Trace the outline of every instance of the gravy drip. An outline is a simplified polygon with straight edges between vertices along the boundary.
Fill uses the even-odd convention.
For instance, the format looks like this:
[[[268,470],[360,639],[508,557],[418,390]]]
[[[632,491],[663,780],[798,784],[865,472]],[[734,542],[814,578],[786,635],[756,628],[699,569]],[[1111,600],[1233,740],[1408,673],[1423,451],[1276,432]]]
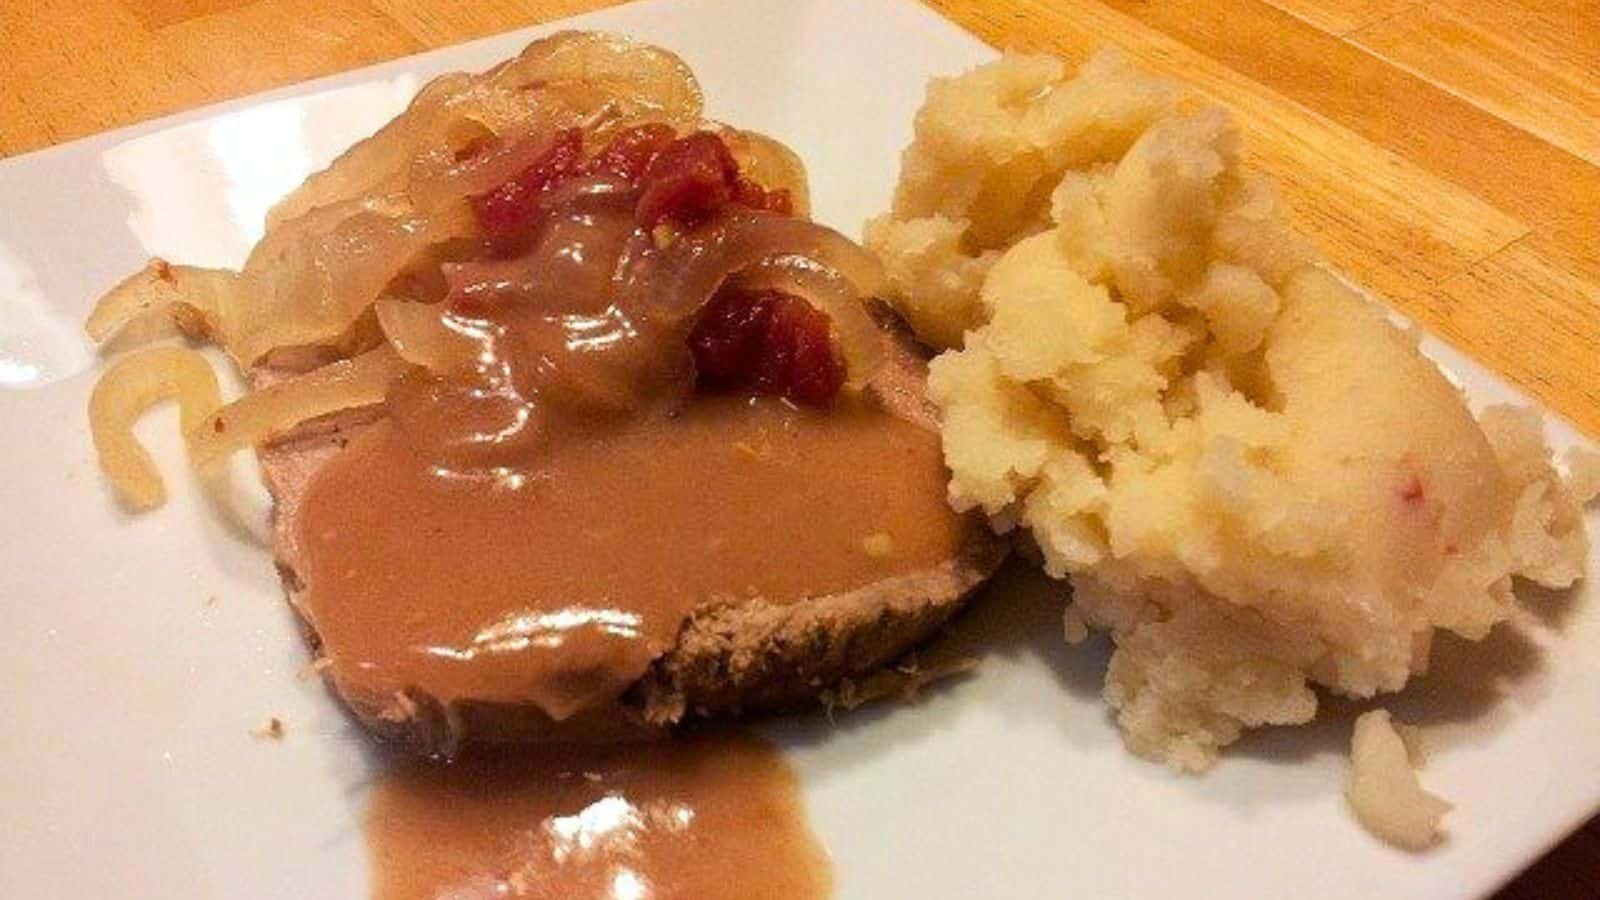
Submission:
[[[831,880],[826,856],[809,832],[794,777],[778,750],[750,736],[714,736],[659,743],[572,748],[547,746],[530,755],[462,759],[446,766],[419,761],[387,773],[375,788],[365,821],[375,900],[818,900],[828,896]]]

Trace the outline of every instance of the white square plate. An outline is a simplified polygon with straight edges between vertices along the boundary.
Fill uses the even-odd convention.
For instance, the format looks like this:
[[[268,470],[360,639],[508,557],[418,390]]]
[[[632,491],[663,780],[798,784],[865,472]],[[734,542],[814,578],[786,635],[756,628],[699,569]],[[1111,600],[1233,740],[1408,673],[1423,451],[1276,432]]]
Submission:
[[[95,469],[83,412],[96,361],[79,328],[94,297],[152,254],[207,265],[238,265],[276,197],[397,112],[424,80],[446,70],[483,68],[558,26],[546,25],[361,70],[0,162],[0,658],[0,897],[360,898],[367,868],[359,823],[370,769],[365,742],[313,679],[296,678],[306,660],[266,554],[222,528],[181,478],[166,510],[133,520],[117,512]],[[1419,857],[1391,850],[1357,829],[1342,806],[1349,709],[1312,728],[1257,734],[1238,745],[1209,777],[1182,777],[1126,754],[1098,697],[1105,647],[1067,648],[1060,639],[1058,590],[1028,577],[1005,578],[980,616],[988,658],[978,675],[935,691],[919,703],[772,724],[802,774],[814,826],[833,855],[841,898],[1225,897],[1242,896],[1457,898],[1487,893],[1600,805],[1600,614],[1580,597],[1543,597],[1528,622],[1476,646],[1445,642],[1434,673],[1391,703],[1401,718],[1426,724],[1436,747],[1424,782],[1456,803],[1447,844]],[[886,202],[926,79],[989,59],[994,52],[918,5],[896,0],[650,0],[561,23],[623,32],[679,51],[704,81],[711,115],[780,136],[809,162],[818,218],[852,234]],[[1426,345],[1480,402],[1516,398],[1496,377],[1433,341]],[[180,465],[173,416],[163,414],[141,429],[171,472]],[[249,735],[274,714],[288,725],[280,743]],[[1550,422],[1558,447],[1579,440],[1568,426]]]

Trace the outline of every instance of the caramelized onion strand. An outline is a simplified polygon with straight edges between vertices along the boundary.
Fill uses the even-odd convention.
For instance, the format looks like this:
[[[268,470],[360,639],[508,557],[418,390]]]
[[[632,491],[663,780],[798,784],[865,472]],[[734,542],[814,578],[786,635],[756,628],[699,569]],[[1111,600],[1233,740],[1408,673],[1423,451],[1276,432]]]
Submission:
[[[88,402],[91,432],[101,468],[122,501],[133,511],[143,511],[163,505],[167,494],[159,470],[132,430],[134,424],[148,409],[165,400],[176,399],[179,404],[182,430],[188,435],[222,404],[216,376],[209,362],[199,352],[181,347],[162,347],[146,350],[118,361],[98,381]]]
[[[375,304],[376,317],[390,346],[399,357],[408,363],[422,366],[437,374],[445,375],[471,373],[484,349],[484,342],[447,325],[439,304],[425,304],[384,297]]]
[[[219,330],[224,311],[238,288],[239,274],[226,270],[171,265],[160,259],[153,259],[147,266],[123,280],[98,300],[84,325],[88,336],[97,343],[104,343],[136,320],[163,313],[171,315],[189,336],[213,335]]]
[[[203,469],[219,462],[236,451],[261,444],[282,435],[302,422],[338,411],[373,405],[383,400],[391,382],[407,367],[405,362],[386,345],[349,360],[341,360],[247,394],[207,416],[187,433],[193,466]]]

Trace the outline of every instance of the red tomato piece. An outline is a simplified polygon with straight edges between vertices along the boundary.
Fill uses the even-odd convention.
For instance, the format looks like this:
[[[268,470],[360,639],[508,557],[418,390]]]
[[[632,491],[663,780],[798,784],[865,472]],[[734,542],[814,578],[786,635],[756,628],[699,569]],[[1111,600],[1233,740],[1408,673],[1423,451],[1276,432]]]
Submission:
[[[688,339],[700,388],[726,394],[746,391],[754,394],[783,396],[795,402],[815,406],[828,404],[843,384],[846,369],[831,340],[830,319],[801,298],[777,292],[744,292],[725,290],[718,293],[703,310]]]
[[[732,200],[739,175],[737,163],[720,137],[711,132],[701,131],[676,140],[666,146],[650,161],[641,178],[642,192],[635,208],[635,217],[642,227],[650,229],[666,221],[688,228],[706,219],[719,208]]]
[[[524,234],[538,218],[538,200],[541,194],[580,171],[583,135],[581,130],[573,128],[561,132],[544,152],[522,172],[486,193],[471,198],[470,202],[479,224],[490,238],[499,241],[517,238]]]

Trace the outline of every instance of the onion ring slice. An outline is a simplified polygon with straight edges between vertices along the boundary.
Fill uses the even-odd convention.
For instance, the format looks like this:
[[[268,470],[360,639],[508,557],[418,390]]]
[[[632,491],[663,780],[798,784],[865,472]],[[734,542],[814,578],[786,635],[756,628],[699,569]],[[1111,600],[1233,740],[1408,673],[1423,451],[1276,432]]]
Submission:
[[[472,373],[487,350],[486,335],[476,336],[446,323],[441,305],[419,303],[383,297],[375,305],[376,316],[390,347],[404,362],[422,366],[439,375],[463,375]]]
[[[779,141],[758,132],[743,130],[719,124],[716,129],[739,165],[740,173],[770,191],[785,190],[789,192],[793,215],[803,219],[810,217],[810,204],[808,178],[804,163],[794,151]]]

